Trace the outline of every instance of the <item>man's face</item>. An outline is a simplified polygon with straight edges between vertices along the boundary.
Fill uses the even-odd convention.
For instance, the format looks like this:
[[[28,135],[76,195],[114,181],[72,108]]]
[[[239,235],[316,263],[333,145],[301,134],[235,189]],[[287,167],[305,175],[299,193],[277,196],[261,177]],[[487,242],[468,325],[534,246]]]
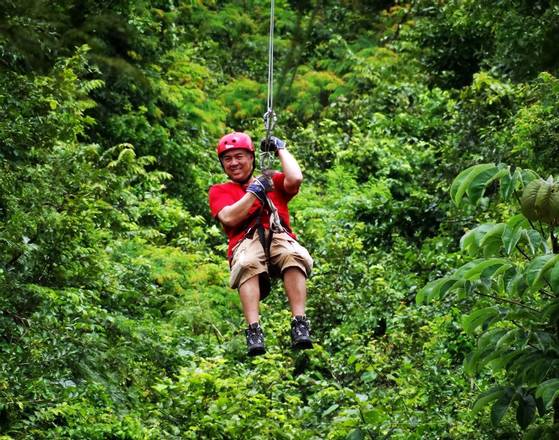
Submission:
[[[225,171],[229,178],[234,181],[243,182],[249,177],[252,171],[253,163],[254,158],[250,152],[242,149],[233,149],[228,151],[221,156],[221,160]]]

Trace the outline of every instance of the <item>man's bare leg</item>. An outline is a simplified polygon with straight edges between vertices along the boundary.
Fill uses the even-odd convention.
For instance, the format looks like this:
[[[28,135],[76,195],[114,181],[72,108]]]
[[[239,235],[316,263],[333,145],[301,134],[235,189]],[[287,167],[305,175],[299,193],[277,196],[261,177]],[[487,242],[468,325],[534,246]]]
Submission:
[[[244,282],[239,288],[239,293],[245,319],[248,325],[252,324],[259,321],[259,302],[260,298],[259,285],[259,279],[257,275]]]
[[[284,271],[283,277],[285,290],[290,304],[291,311],[293,316],[305,316],[305,305],[307,293],[306,286],[306,278],[302,271],[295,267],[290,267]]]
[[[244,314],[248,327],[245,331],[249,356],[254,356],[264,354],[266,350],[265,351],[264,335],[262,329],[259,324],[259,302],[260,298],[259,283],[259,277],[257,275],[244,282],[239,288],[239,292]]]

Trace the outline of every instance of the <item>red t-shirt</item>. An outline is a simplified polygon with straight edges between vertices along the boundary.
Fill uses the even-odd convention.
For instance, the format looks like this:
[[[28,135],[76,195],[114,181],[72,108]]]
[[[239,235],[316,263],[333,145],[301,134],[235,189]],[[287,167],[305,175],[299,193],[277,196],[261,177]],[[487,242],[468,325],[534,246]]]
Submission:
[[[240,200],[246,193],[247,184],[243,185],[232,181],[221,184],[216,184],[210,187],[209,192],[209,203],[212,217],[216,218],[222,209]],[[268,193],[268,196],[276,207],[283,224],[289,231],[291,230],[289,213],[287,204],[295,194],[286,193],[284,185],[285,174],[277,171],[272,177],[274,186],[274,190]],[[229,240],[228,253],[228,258],[232,257],[232,251],[236,244],[243,238],[248,227],[255,223],[256,218],[248,224],[243,224],[233,228],[222,225]],[[249,211],[247,219],[251,218],[261,207],[260,201],[256,198]],[[269,214],[262,210],[261,219],[262,225],[269,230]],[[294,238],[294,234],[290,233]]]

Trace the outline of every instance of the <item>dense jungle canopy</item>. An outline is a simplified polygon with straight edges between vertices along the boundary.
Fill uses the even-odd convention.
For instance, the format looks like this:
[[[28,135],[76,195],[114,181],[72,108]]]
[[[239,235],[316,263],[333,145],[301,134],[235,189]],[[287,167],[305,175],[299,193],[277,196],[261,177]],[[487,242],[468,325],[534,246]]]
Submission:
[[[261,306],[269,353],[250,360],[245,354],[242,313],[237,293],[229,288],[225,235],[208,210],[207,187],[226,179],[214,153],[217,140],[227,131],[244,130],[257,140],[264,135],[270,4],[261,0],[0,0],[0,439],[330,439],[559,439],[559,186],[547,176],[559,175],[559,3],[555,0],[338,0],[276,0],[275,5],[275,109],[279,117],[275,134],[286,141],[306,175],[302,190],[290,205],[294,229],[316,262],[309,284],[308,314],[316,343],[312,350],[294,353],[289,346],[289,312],[280,284]]]

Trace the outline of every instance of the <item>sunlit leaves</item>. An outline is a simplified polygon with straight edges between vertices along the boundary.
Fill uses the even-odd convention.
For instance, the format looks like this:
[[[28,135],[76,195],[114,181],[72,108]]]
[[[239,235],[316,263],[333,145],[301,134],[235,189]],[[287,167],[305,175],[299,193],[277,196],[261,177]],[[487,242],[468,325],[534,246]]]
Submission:
[[[458,206],[462,203],[462,199],[466,196],[472,204],[476,204],[482,196],[486,188],[492,181],[496,180],[510,172],[506,169],[490,164],[481,164],[475,165],[461,172],[452,183],[450,190],[450,195],[455,204]]]
[[[266,99],[265,90],[263,84],[247,78],[240,78],[225,85],[221,93],[221,98],[223,105],[230,113],[230,125],[236,127],[240,124],[244,124],[247,119],[256,118],[260,118],[266,111],[265,107]]]
[[[482,278],[497,277],[513,266],[509,260],[502,258],[490,258],[488,259],[477,259],[465,264],[449,276],[428,283],[417,295],[416,300],[419,303],[431,301],[432,299],[442,297],[456,288],[462,288],[466,283],[479,280]]]
[[[330,96],[335,93],[336,89],[343,85],[343,80],[337,76],[333,72],[325,71],[309,71],[295,78],[293,86],[295,98],[293,102],[288,105],[288,110],[304,120],[309,120],[319,114],[323,108],[327,107],[330,102]]]
[[[511,382],[524,385],[526,389],[500,386],[481,394],[474,406],[476,413],[482,407],[491,403],[491,420],[494,425],[499,424],[512,404],[516,402],[516,422],[525,430],[535,418],[538,401],[543,401],[543,408],[548,407],[557,396],[556,379],[551,379],[559,373],[559,363],[556,358],[559,347],[559,341],[554,330],[548,324],[555,325],[558,315],[557,301],[548,291],[557,292],[559,256],[551,253],[543,227],[538,230],[520,213],[501,223],[484,223],[467,232],[460,240],[460,248],[471,256],[483,256],[465,264],[446,277],[429,282],[417,295],[417,302],[426,302],[435,298],[442,298],[454,292],[482,297],[475,309],[461,320],[465,332],[478,335],[477,345],[466,357],[463,368],[467,374],[476,375],[487,365],[494,370],[503,370]],[[450,195],[458,207],[465,201],[475,206],[492,181],[500,184],[502,201],[507,201],[517,188],[526,185],[535,175],[534,171],[517,169],[511,174],[508,168],[488,164],[474,165],[460,173],[451,186]],[[549,238],[553,243],[554,235],[550,232]]]

